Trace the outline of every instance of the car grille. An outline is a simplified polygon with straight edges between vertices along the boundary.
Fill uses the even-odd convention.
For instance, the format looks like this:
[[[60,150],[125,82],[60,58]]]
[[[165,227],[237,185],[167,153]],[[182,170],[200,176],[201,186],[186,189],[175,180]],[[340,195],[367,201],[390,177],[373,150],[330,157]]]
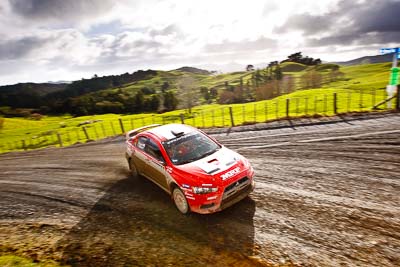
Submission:
[[[222,199],[224,200],[240,192],[249,185],[250,185],[250,180],[247,178],[249,177],[244,177],[239,180],[227,186],[224,191],[223,197]]]

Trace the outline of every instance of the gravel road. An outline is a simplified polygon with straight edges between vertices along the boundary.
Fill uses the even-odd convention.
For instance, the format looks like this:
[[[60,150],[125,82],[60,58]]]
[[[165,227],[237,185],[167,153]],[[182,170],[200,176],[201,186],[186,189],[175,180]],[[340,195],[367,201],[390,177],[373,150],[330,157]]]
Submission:
[[[256,189],[248,198],[226,210],[212,215],[181,215],[164,192],[146,179],[130,177],[124,157],[124,145],[122,137],[59,149],[49,149],[0,155],[0,254],[11,253],[25,255],[39,260],[50,259],[74,266],[170,266],[182,265],[203,266],[400,266],[400,113],[359,120],[339,120],[335,123],[213,134],[223,144],[238,151],[249,159],[255,169]]]

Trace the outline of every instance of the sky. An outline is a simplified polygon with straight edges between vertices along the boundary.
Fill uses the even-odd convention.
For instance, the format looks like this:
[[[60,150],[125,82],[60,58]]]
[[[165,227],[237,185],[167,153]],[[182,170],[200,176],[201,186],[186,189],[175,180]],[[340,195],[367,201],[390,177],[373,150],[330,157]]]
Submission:
[[[168,70],[189,66],[224,72],[243,70],[249,64],[262,67],[275,60],[281,61],[296,52],[325,61],[345,61],[364,56],[379,54],[380,47],[400,47],[400,0],[285,0],[200,0],[16,0],[0,0],[0,85],[24,82],[69,81],[98,76],[119,74],[149,69]]]

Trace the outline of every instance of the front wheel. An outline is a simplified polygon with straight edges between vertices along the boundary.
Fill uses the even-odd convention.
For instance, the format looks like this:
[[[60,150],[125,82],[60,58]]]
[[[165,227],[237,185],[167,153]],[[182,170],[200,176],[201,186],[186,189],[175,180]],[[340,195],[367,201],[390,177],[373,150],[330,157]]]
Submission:
[[[175,205],[179,211],[183,214],[187,214],[191,211],[190,210],[188,203],[184,194],[183,194],[182,190],[176,187],[173,191],[173,198]]]

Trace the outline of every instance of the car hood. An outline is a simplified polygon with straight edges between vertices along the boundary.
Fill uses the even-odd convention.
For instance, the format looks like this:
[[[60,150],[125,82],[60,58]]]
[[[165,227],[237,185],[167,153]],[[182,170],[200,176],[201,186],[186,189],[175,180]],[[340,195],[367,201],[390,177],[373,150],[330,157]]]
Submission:
[[[213,154],[199,160],[177,167],[179,169],[184,172],[189,173],[198,177],[202,177],[212,179],[215,175],[223,172],[233,167],[238,165],[242,165],[241,157],[235,152],[229,149],[223,147]]]

